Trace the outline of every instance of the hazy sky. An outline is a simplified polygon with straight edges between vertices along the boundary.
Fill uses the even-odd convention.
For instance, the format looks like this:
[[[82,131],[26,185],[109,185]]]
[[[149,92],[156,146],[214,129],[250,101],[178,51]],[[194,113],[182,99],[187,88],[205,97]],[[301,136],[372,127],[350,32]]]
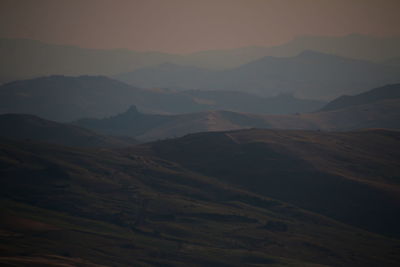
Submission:
[[[16,37],[34,39],[57,44],[69,44],[93,48],[127,48],[141,51],[152,50],[177,53],[184,53],[202,50],[233,48],[253,45],[266,46],[280,44],[302,35],[344,35],[356,33],[380,36],[400,35],[400,0],[129,0],[0,0],[0,37]]]

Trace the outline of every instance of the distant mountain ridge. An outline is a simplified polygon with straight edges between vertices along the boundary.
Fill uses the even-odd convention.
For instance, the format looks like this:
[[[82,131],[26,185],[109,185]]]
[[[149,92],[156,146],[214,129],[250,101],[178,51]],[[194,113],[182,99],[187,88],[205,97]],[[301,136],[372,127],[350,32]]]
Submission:
[[[130,72],[141,68],[158,65],[164,63],[169,62],[181,65],[187,65],[210,69],[224,69],[233,68],[267,56],[288,57],[293,56],[305,50],[312,50],[357,59],[369,60],[379,62],[400,56],[400,37],[394,37],[382,38],[354,34],[345,36],[334,37],[318,36],[307,36],[299,37],[282,45],[270,47],[247,47],[234,49],[202,51],[190,54],[180,55],[156,52],[140,52],[123,49],[106,50],[82,48],[72,46],[48,44],[38,41],[23,39],[0,39],[0,58],[2,58],[0,76],[0,83],[15,80],[51,75],[114,75],[120,73]]]
[[[272,98],[263,98],[250,94],[238,92],[199,92],[195,91],[181,92],[162,90],[140,89],[124,83],[102,76],[82,76],[78,77],[58,76],[48,76],[29,80],[17,81],[0,86],[0,113],[21,113],[37,115],[46,119],[65,122],[87,117],[94,118],[102,118],[114,115],[126,111],[131,105],[135,105],[141,110],[148,113],[154,113],[171,114],[223,109],[246,112],[282,114],[313,111],[322,107],[325,102],[297,98],[289,96],[280,96]]]
[[[322,110],[318,112],[287,115],[268,115],[222,111],[209,111],[185,114],[169,115],[164,115],[144,114],[138,111],[135,107],[131,107],[128,111],[108,118],[100,119],[86,119],[75,121],[77,125],[107,134],[116,135],[131,136],[143,141],[155,140],[182,136],[191,133],[199,132],[220,131],[248,128],[287,129],[319,130],[332,131],[344,131],[371,128],[379,128],[400,129],[400,98],[392,97],[391,90],[383,90],[381,99],[380,97],[366,103],[346,106],[337,110]],[[368,94],[379,92],[380,87],[364,94]],[[334,105],[336,100],[326,106]]]
[[[140,112],[133,106],[125,112],[108,118],[100,119],[80,119],[73,124],[106,134],[120,136],[129,136],[134,137],[142,141],[154,140],[159,139],[177,137],[190,133],[212,131],[217,131],[255,127],[265,127],[267,124],[261,119],[255,116],[226,111],[212,111],[193,113],[173,115],[144,114]]]
[[[343,108],[371,103],[376,102],[383,100],[390,99],[400,99],[400,84],[395,84],[391,85],[387,85],[382,87],[376,88],[366,92],[356,95],[351,96],[347,95],[342,96],[330,102],[321,109],[321,111],[337,110]]]
[[[170,64],[169,67],[162,66],[146,68],[132,72],[114,76],[117,79],[141,87],[167,87],[180,89],[227,90],[241,91],[266,96],[275,95],[281,93],[292,93],[299,97],[317,99],[331,99],[344,94],[352,94],[361,92],[367,88],[374,88],[384,84],[400,82],[400,68],[366,61],[353,59],[308,50],[291,57],[275,57],[267,56],[235,68],[219,71],[209,71],[201,69]]]

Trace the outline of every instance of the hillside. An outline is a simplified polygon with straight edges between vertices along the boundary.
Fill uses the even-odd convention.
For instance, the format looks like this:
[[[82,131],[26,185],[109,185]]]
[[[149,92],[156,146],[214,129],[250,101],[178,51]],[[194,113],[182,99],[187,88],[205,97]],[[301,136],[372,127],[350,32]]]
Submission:
[[[20,113],[36,115],[47,119],[59,121],[68,121],[86,116],[101,117],[112,114],[124,109],[131,104],[127,96],[133,97],[138,91],[128,85],[104,77],[98,76],[64,77],[66,76],[50,76],[29,80],[17,81],[6,84],[0,87],[0,113]]]
[[[123,113],[103,119],[84,119],[73,122],[74,124],[106,134],[110,135],[131,136],[143,141],[149,141],[182,136],[186,134],[199,132],[220,131],[249,128],[286,129],[320,130],[333,131],[344,131],[368,128],[379,128],[400,129],[400,99],[388,99],[372,103],[361,105],[352,106],[337,110],[287,115],[268,115],[222,111],[212,111],[173,115],[165,115],[145,114],[140,112],[134,107]]]
[[[226,167],[237,172],[236,178],[245,168],[250,175],[258,171],[266,175],[269,166],[278,166],[274,161],[286,163],[284,152],[268,153],[257,161],[252,160],[269,147],[267,140],[276,132],[241,131],[233,133],[200,134],[166,142],[150,144],[133,149],[119,151],[79,149],[30,142],[0,141],[0,154],[1,248],[0,263],[21,266],[28,264],[77,264],[116,266],[141,266],[152,265],[175,266],[189,266],[194,263],[210,266],[252,266],[256,265],[293,266],[396,266],[400,260],[399,241],[364,231],[280,201],[245,191],[217,180],[226,180]],[[320,133],[287,132],[282,143],[296,141],[301,137],[329,141],[334,135],[327,135],[327,139]],[[398,153],[396,132],[373,133],[379,138],[376,144],[388,146],[394,153]],[[340,209],[349,200],[358,200],[359,182],[344,192],[343,201],[336,204]],[[305,178],[309,173],[301,163],[294,166],[299,173],[295,173],[292,180]],[[385,196],[378,190],[374,190],[383,200],[375,201],[372,211],[383,207]],[[377,169],[377,173],[371,179],[381,175],[388,177],[390,170]],[[327,202],[324,194],[311,194],[312,200],[318,195],[320,204]],[[236,151],[249,154],[248,160],[242,160]],[[214,176],[219,169],[219,175],[214,178],[202,175],[207,170]],[[330,186],[330,178],[317,176],[310,180],[325,179]],[[394,162],[390,163],[386,157],[379,160],[397,168]],[[296,196],[301,195],[299,187],[291,187]],[[249,184],[254,180],[253,176],[246,175],[246,180]],[[356,140],[363,140],[363,133],[356,133]],[[326,159],[334,165],[338,159],[333,157]],[[263,168],[248,168],[250,163],[258,167],[262,162]],[[391,205],[376,214],[384,215]],[[374,222],[371,213],[366,222]],[[396,223],[398,219],[394,217],[388,223]],[[377,199],[374,194],[367,204]],[[222,145],[229,150],[219,152]],[[347,199],[352,191],[356,197]],[[198,160],[191,157],[198,153]],[[232,166],[232,158],[238,159]],[[380,156],[379,151],[371,156]],[[385,216],[376,216],[383,221]],[[333,145],[328,142],[327,150]],[[196,151],[190,149],[199,146]]]
[[[126,110],[133,104],[137,105],[142,109],[148,112],[183,112],[188,109],[196,108],[196,104],[191,98],[162,91],[140,89],[103,76],[81,76],[77,77],[59,76],[48,76],[30,80],[16,81],[0,86],[0,113],[24,113],[38,116],[52,120],[66,122],[86,117],[102,118],[116,114]]]
[[[276,129],[309,129],[331,131],[344,131],[369,128],[377,128],[400,129],[400,99],[388,99],[368,104],[351,106],[347,108],[329,111],[324,111],[294,115],[270,116],[264,116],[265,121],[269,122],[269,128]]]
[[[73,122],[76,125],[106,134],[120,136],[131,136],[143,141],[153,140],[166,138],[177,137],[190,133],[210,131],[217,131],[255,127],[264,127],[268,124],[262,118],[262,116],[251,115],[226,111],[212,111],[195,113],[172,115],[167,115],[145,114],[138,111],[135,106],[133,106],[125,112],[117,115],[102,119],[83,119]]]
[[[331,99],[344,94],[352,94],[361,92],[367,88],[373,88],[385,84],[399,82],[400,69],[382,64],[347,58],[311,51],[305,51],[293,57],[274,57],[268,56],[232,69],[217,71],[209,71],[188,66],[178,66],[171,64],[146,68],[129,73],[113,76],[117,79],[133,85],[147,88],[156,87],[165,87],[187,89],[222,90],[241,91],[266,96],[270,96],[281,93],[293,93],[299,97],[315,99]]]
[[[23,114],[4,114],[0,116],[0,137],[6,138],[26,140],[30,140],[53,143],[68,146],[91,147],[107,147],[111,148],[128,146],[138,143],[132,138],[120,138],[102,135],[86,129],[72,125],[59,123],[42,119],[36,116]]]
[[[182,138],[151,143],[138,148],[146,154],[152,155],[176,162],[188,169],[244,188],[266,196],[272,197],[355,226],[386,235],[400,237],[398,225],[400,221],[399,209],[400,205],[400,183],[398,175],[400,171],[400,131],[372,130],[340,133],[334,132],[271,130],[252,129],[227,132],[191,134]]]
[[[356,95],[351,96],[347,95],[342,96],[330,102],[321,109],[323,111],[337,110],[340,109],[354,106],[373,103],[389,99],[400,99],[400,84],[391,84],[393,85],[388,85],[370,90],[366,92]]]
[[[16,81],[0,86],[0,114],[9,113],[19,113],[30,114],[57,121],[66,122],[86,117],[99,118],[107,117],[127,110],[131,105],[135,105],[141,110],[148,113],[170,114],[194,112],[207,110],[226,109],[241,112],[279,113],[284,114],[295,112],[305,112],[314,111],[322,107],[323,102],[297,98],[279,96],[271,98],[260,98],[254,95],[235,92],[225,92],[221,93],[212,91],[199,93],[195,91],[183,92],[177,92],[172,90],[154,89],[139,89],[124,83],[101,76],[81,76],[77,77],[59,76],[50,76],[30,80]],[[254,102],[254,105],[248,104]]]

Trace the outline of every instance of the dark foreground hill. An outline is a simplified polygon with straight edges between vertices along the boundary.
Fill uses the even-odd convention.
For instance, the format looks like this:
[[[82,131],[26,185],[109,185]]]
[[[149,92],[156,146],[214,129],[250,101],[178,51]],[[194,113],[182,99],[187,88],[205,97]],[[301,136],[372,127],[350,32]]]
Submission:
[[[59,123],[42,119],[36,116],[23,114],[4,114],[0,116],[0,137],[16,139],[27,139],[37,141],[46,142],[69,146],[90,147],[106,147],[110,148],[114,147],[124,147],[135,144],[137,142],[132,138],[126,138],[106,136],[74,125]]]
[[[387,226],[383,232],[396,237],[398,221],[394,208],[399,208],[396,194],[397,187],[399,132],[385,131],[372,131],[336,134],[314,132],[250,130],[234,132],[197,134],[174,140],[149,144],[137,148],[118,151],[70,148],[31,142],[0,140],[0,195],[1,199],[0,234],[1,264],[14,266],[67,264],[81,266],[99,264],[109,266],[301,266],[397,266],[400,261],[400,241],[343,224],[347,222],[381,233],[375,226]],[[311,212],[276,199],[282,199],[319,212]],[[356,215],[360,216],[361,221],[349,220]],[[338,218],[340,222],[320,214]],[[316,158],[315,164],[309,163]]]
[[[369,130],[353,132],[335,133],[281,130],[262,130],[252,129],[227,132],[193,134],[182,138],[157,142],[143,145],[143,149],[153,155],[176,162],[190,170],[234,184],[263,195],[275,198],[365,229],[390,236],[400,237],[400,175],[400,131],[378,130]]]

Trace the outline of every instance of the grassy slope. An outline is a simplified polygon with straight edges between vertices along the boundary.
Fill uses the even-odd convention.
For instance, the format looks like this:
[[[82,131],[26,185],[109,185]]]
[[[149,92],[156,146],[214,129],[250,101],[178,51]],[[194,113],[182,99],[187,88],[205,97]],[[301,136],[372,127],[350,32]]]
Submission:
[[[47,142],[52,143],[69,146],[90,147],[124,147],[136,144],[136,140],[132,138],[119,138],[103,135],[74,125],[55,122],[43,119],[33,115],[23,114],[0,114],[0,124],[2,128],[0,136],[5,138],[26,139],[43,142]]]
[[[218,133],[204,133],[189,135],[182,138],[152,143],[142,146],[142,151],[176,162],[191,170],[241,186],[249,190],[285,201],[369,230],[391,236],[400,236],[398,225],[400,218],[399,176],[400,170],[400,131],[373,130],[344,133],[328,133],[313,131],[263,130],[252,129]]]
[[[259,263],[273,266],[318,266],[313,264],[344,266],[395,266],[399,261],[399,241],[363,231],[278,201],[228,186],[212,178],[186,170],[175,163],[155,157],[143,155],[143,151],[121,151],[78,149],[27,142],[2,141],[0,147],[1,239],[0,247],[2,252],[0,263],[22,263],[28,261],[53,261],[51,265],[56,267],[57,255],[71,262],[84,260],[91,264],[119,266],[173,265],[177,266],[200,265],[213,266],[254,266]]]

